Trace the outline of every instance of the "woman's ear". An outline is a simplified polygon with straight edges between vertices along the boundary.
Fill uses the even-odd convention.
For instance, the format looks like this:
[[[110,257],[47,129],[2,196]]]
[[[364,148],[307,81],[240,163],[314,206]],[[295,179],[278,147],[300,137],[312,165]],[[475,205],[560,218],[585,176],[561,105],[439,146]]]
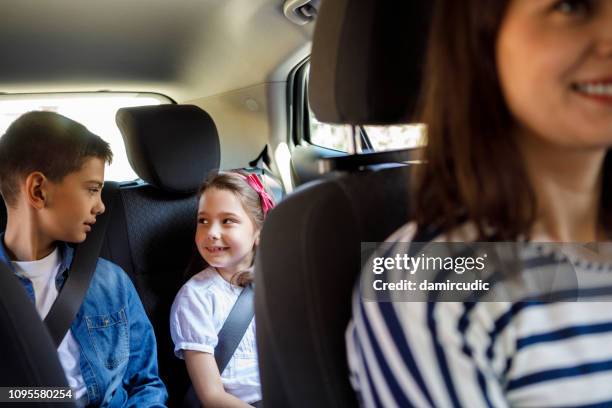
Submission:
[[[25,185],[24,192],[26,200],[31,206],[39,210],[46,207],[49,195],[49,181],[43,173],[39,172],[32,172],[26,177],[24,185]]]

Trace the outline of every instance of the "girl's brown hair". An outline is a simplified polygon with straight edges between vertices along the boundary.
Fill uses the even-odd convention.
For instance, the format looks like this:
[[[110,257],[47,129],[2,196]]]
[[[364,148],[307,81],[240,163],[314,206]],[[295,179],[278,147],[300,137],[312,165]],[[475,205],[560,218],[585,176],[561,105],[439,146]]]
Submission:
[[[259,193],[252,188],[246,181],[247,174],[240,171],[232,171],[230,172],[215,172],[210,174],[198,191],[198,197],[200,197],[209,189],[213,188],[228,191],[234,193],[240,200],[246,212],[252,220],[256,230],[261,230],[263,226],[265,215],[263,210]],[[237,272],[231,279],[231,283],[243,287],[253,282],[253,274],[251,270]],[[208,266],[207,262],[201,257],[196,249],[193,260],[187,270],[187,277],[191,276]],[[253,249],[253,261],[255,257],[255,246]]]
[[[528,238],[536,218],[536,197],[527,176],[523,160],[512,134],[516,124],[510,113],[501,91],[495,55],[496,42],[501,24],[510,0],[437,0],[431,29],[418,120],[428,126],[428,144],[424,153],[427,164],[417,167],[413,192],[415,199],[416,220],[419,230],[450,231],[467,219],[474,223],[480,235],[478,239],[515,240],[520,237]],[[609,232],[612,225],[609,214],[612,203],[612,197],[603,188],[601,221]],[[609,185],[611,159],[607,157],[604,166],[604,185]]]

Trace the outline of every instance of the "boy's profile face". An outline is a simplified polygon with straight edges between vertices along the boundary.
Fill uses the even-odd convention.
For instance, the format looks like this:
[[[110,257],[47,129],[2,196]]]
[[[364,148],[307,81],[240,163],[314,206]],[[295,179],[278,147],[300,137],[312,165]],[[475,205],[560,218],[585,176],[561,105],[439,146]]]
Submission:
[[[101,198],[101,192],[103,184],[105,162],[98,157],[86,158],[80,170],[68,174],[60,182],[55,183],[48,180],[44,187],[46,196],[45,204],[40,213],[41,227],[41,232],[53,241],[61,241],[73,243],[79,243],[84,241],[88,232],[92,230],[90,226],[96,222],[96,216],[104,212],[105,208]]]

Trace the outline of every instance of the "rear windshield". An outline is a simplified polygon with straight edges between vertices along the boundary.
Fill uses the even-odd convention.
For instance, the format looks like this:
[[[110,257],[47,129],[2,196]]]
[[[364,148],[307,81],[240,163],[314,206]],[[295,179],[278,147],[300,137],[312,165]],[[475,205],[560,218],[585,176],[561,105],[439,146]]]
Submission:
[[[81,93],[37,94],[0,95],[0,135],[4,134],[9,125],[17,118],[24,113],[37,110],[52,111],[60,114],[79,122],[85,126],[92,132],[100,136],[110,144],[114,155],[113,163],[105,169],[105,180],[124,181],[136,179],[137,177],[128,162],[122,137],[115,121],[115,115],[118,109],[125,107],[166,104],[173,102],[168,98],[159,94],[145,93],[121,93],[105,92],[103,93]]]

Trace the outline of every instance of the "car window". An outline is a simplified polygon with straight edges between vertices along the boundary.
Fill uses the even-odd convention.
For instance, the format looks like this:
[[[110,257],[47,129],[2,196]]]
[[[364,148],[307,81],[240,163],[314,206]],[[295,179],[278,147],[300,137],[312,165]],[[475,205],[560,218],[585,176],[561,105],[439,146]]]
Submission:
[[[370,150],[376,152],[383,151],[404,149],[425,146],[427,142],[426,131],[426,127],[421,124],[407,124],[405,125],[381,126],[368,126],[360,127],[361,135],[365,142],[364,146],[369,146]],[[318,120],[311,109],[309,103],[304,103],[308,110],[308,131],[306,135],[306,140],[315,145],[326,148],[345,152],[349,151],[349,142],[352,133],[351,126],[347,125],[325,123]],[[307,79],[303,82],[307,88]],[[303,92],[305,99],[308,92]],[[307,66],[306,71],[306,77],[309,69]]]
[[[126,181],[138,178],[129,164],[121,134],[115,123],[115,115],[118,109],[123,107],[153,105],[173,102],[168,98],[159,94],[145,93],[84,93],[0,95],[0,135],[4,134],[9,125],[23,113],[36,110],[52,111],[70,118],[81,123],[94,133],[98,135],[110,144],[114,155],[112,164],[107,166],[105,173],[105,179],[115,181]]]
[[[394,150],[418,147],[426,145],[426,126],[419,124],[412,125],[376,126],[364,126],[365,131],[374,151],[379,151]]]
[[[364,137],[368,139],[373,151],[380,151],[395,150],[418,147],[426,145],[426,129],[424,125],[418,124],[412,124],[408,125],[380,126],[363,126]],[[310,143],[323,147],[344,152],[348,152],[348,145],[351,134],[351,127],[347,125],[340,125],[324,123],[317,120],[311,110],[309,113]]]
[[[351,127],[347,125],[338,125],[319,122],[316,118],[311,110],[309,110],[309,139],[310,143],[326,148],[345,152],[349,151],[348,146],[351,134]]]

